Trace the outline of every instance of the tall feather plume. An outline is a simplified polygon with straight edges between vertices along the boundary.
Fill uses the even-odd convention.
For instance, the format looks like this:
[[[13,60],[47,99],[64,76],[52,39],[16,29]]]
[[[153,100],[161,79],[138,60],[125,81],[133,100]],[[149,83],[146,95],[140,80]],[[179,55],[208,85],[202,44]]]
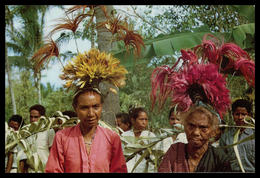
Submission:
[[[221,73],[225,74],[229,74],[233,75],[233,74],[235,70],[237,75],[243,75],[247,81],[250,86],[254,86],[255,77],[254,76],[254,63],[250,57],[247,52],[242,49],[237,45],[232,43],[224,43],[223,40],[221,46],[219,40],[213,36],[209,34],[208,34],[204,36],[203,41],[201,45],[197,45],[194,49],[194,51],[197,55],[201,55],[203,61],[207,60],[211,63],[216,64],[220,70]],[[207,40],[206,39],[207,35],[211,37],[211,39]]]
[[[159,86],[158,101],[158,102],[160,110],[161,110],[167,98],[171,93],[171,89],[170,84],[173,76],[174,79],[174,77],[181,68],[179,69],[176,68],[177,66],[180,62],[180,60],[183,60],[183,66],[185,66],[197,63],[197,56],[190,50],[181,50],[181,55],[176,62],[171,68],[167,65],[155,68],[151,76],[152,87],[152,91],[150,95],[150,100],[152,101],[152,105],[151,109],[153,110],[157,97],[157,90]]]
[[[116,17],[111,17],[105,22],[98,24],[97,28],[103,28],[107,29],[114,35],[116,40],[120,40],[124,41],[127,53],[130,49],[130,46],[132,46],[134,51],[135,57],[138,58],[141,54],[141,47],[146,48],[143,41],[143,38],[131,28],[127,21],[127,18],[122,19],[122,17],[119,13]]]
[[[30,61],[35,60],[36,64],[35,70],[38,70],[42,64],[49,60],[52,56],[60,57],[59,56],[59,48],[57,44],[51,39],[46,39],[48,40],[43,41],[44,45],[32,56]]]
[[[245,58],[240,58],[236,60],[234,66],[235,70],[236,70],[240,71],[247,81],[250,86],[255,88],[255,63],[252,61]]]
[[[125,35],[121,36],[118,37],[119,40],[123,40],[125,44],[125,46],[128,52],[130,50],[130,46],[132,46],[134,51],[135,56],[138,58],[141,54],[141,45],[145,50],[146,48],[144,44],[143,39],[139,34],[134,31],[130,30],[127,30]]]
[[[82,9],[82,13],[81,16],[86,16],[84,17],[91,16],[91,18],[86,26],[86,28],[88,28],[93,20],[96,12],[95,8],[97,7],[101,7],[100,8],[103,12],[106,17],[107,18],[108,18],[106,6],[104,5],[76,5],[72,7],[65,12],[67,14],[74,13],[72,12],[78,11]],[[84,13],[86,8],[87,8],[90,10],[86,13]]]
[[[197,45],[194,49],[195,54],[199,55],[199,53],[202,57],[202,61],[206,61],[204,60],[208,59],[210,63],[218,64],[220,55],[216,45],[215,42],[217,42],[219,46],[219,42],[218,39],[211,35],[212,34],[207,34],[203,37],[203,41],[201,45]],[[213,38],[209,40],[207,40],[205,38],[209,36]]]
[[[119,34],[123,35],[122,33],[127,30],[127,25],[128,25],[125,17],[124,21],[123,19],[122,21],[122,17],[119,13],[115,18],[115,16],[109,17],[107,21],[103,22],[100,22],[97,26],[98,29],[103,28],[104,28],[110,31],[112,35]]]
[[[48,36],[52,36],[54,33],[64,30],[70,30],[75,34],[76,31],[78,27],[80,22],[87,16],[89,15],[85,14],[81,14],[76,17],[71,19],[67,16],[66,18],[62,18],[58,19],[59,23],[55,25],[54,24],[54,28],[48,35]]]
[[[164,66],[156,68],[153,72],[151,76],[152,90],[151,94],[150,95],[150,100],[152,100],[152,105],[151,109],[153,110],[157,97],[157,89],[159,86],[160,90],[158,99],[159,101],[159,106],[161,110],[167,98],[170,95],[171,91],[170,86],[169,88],[168,82],[170,82],[169,77],[170,77],[172,73],[172,69],[169,66],[165,65]]]

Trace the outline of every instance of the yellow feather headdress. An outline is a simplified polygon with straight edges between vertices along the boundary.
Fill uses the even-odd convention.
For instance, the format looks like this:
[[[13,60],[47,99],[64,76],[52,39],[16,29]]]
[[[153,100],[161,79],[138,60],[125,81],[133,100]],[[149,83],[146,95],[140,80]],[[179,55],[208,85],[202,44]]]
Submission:
[[[105,80],[117,87],[121,87],[125,85],[125,74],[128,73],[124,66],[120,65],[120,61],[116,58],[115,59],[111,53],[101,52],[98,49],[94,48],[86,52],[85,50],[84,54],[80,53],[73,59],[73,57],[63,69],[63,74],[59,77],[67,82],[64,86],[68,90],[75,87],[77,91],[81,90],[85,88],[90,88],[95,89],[97,92],[102,93],[99,91],[98,84],[102,81],[100,80]],[[116,91],[112,88],[110,88],[110,91],[116,94]]]

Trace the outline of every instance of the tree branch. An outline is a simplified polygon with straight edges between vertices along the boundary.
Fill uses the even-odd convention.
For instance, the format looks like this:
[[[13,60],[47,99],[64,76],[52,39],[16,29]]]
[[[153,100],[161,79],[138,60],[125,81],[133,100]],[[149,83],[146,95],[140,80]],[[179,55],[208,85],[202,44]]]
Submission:
[[[161,29],[147,21],[141,16],[136,12],[132,5],[131,6],[132,10],[133,9],[135,15],[142,19],[142,20],[150,25],[158,30],[162,32],[166,35],[167,35],[167,33]]]

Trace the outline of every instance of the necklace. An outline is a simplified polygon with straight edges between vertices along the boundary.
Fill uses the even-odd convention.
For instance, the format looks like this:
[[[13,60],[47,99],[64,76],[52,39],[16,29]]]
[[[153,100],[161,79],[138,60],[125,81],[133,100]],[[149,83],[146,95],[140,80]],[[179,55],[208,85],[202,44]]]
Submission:
[[[85,144],[87,145],[91,145],[93,141],[95,135],[96,129],[92,137],[91,142],[88,142],[84,140]]]
[[[190,159],[188,159],[188,160],[195,169],[196,171],[197,166],[194,165]]]

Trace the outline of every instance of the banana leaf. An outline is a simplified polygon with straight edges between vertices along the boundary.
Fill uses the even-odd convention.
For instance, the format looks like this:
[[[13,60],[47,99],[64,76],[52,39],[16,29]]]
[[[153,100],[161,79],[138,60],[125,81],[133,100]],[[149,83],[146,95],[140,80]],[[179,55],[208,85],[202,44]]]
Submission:
[[[255,6],[253,5],[230,5],[233,10],[237,12],[241,15],[245,17],[250,23],[255,23]]]
[[[142,47],[141,55],[140,59],[135,59],[134,52],[133,54],[133,49],[130,48],[130,52],[128,53],[127,54],[126,49],[123,49],[111,51],[114,55],[114,57],[120,59],[122,65],[126,67],[133,66],[137,64],[150,61],[152,57],[159,57],[165,55],[171,55],[175,54],[175,52],[185,48],[192,48],[199,44],[203,43],[202,42],[203,37],[207,34],[212,34],[216,36],[227,38],[229,34],[223,33],[223,34],[216,32],[218,33],[211,33],[208,28],[207,32],[203,27],[203,32],[199,31],[195,32],[172,33],[168,35],[163,35],[161,34],[156,37],[155,38],[150,40],[146,40],[145,43],[146,50],[145,51]]]
[[[233,41],[239,46],[244,49],[254,49],[255,47],[255,23],[248,23],[250,24],[245,24],[237,26],[236,25],[233,29],[229,40],[232,41]]]
[[[121,60],[121,64],[126,67],[133,66],[140,63],[148,62],[154,57],[159,57],[165,55],[171,55],[175,54],[175,51],[179,51],[182,49],[192,48],[201,43],[203,38],[206,34],[211,34],[221,39],[224,38],[226,42],[233,41],[243,49],[254,50],[255,32],[255,22],[247,24],[236,26],[231,30],[231,33],[221,33],[217,32],[213,33],[208,28],[204,26],[194,30],[194,32],[174,32],[168,35],[161,34],[154,38],[149,40],[144,40],[144,42],[146,49],[141,48],[141,55],[139,59],[136,59],[133,52],[133,50],[130,46],[130,52],[126,52],[126,49],[113,50],[111,51],[115,57]]]

